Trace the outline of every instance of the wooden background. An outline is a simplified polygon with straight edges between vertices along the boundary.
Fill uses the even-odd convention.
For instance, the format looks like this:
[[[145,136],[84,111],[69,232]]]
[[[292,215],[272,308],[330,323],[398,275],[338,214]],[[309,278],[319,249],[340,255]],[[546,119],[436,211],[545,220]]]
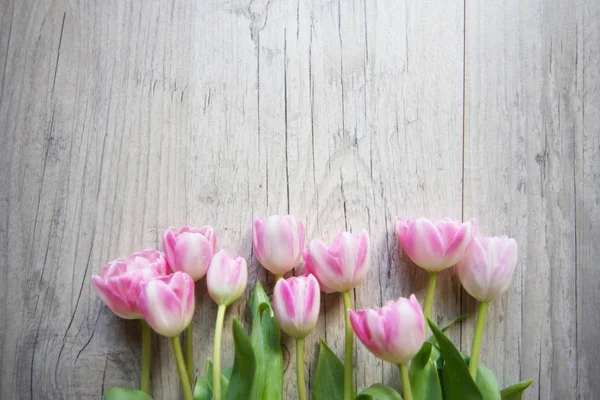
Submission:
[[[426,275],[403,257],[393,230],[395,216],[478,218],[481,234],[508,234],[518,241],[520,257],[512,288],[490,310],[481,360],[495,371],[502,387],[521,379],[534,378],[527,399],[600,399],[600,266],[600,2],[593,0],[488,1],[312,0],[78,1],[0,0],[0,234],[0,398],[5,399],[99,399],[106,388],[138,386],[139,325],[116,318],[91,291],[90,278],[106,262],[144,248],[160,246],[160,235],[169,225],[215,225],[220,246],[249,258],[250,282],[261,280],[272,291],[273,281],[257,263],[251,248],[252,217],[290,213],[305,221],[307,237],[329,240],[337,231],[367,229],[372,239],[371,267],[366,282],[354,291],[357,307],[368,307],[415,292],[422,302]],[[469,320],[450,335],[468,351],[474,324],[474,303],[448,271],[441,278],[435,311],[441,324],[462,313],[469,313]],[[343,314],[340,296],[328,295],[324,300],[318,328],[307,340],[307,375],[314,374],[316,342],[322,335],[340,356],[343,352]],[[154,341],[153,390],[156,399],[174,399],[179,388],[174,359],[167,340]],[[203,284],[195,322],[196,369],[203,374],[211,348],[216,309]],[[377,382],[400,386],[395,368],[374,358],[359,343],[355,376],[358,390]],[[285,340],[286,398],[295,399],[291,341]],[[224,339],[225,365],[232,363],[232,338],[229,330]],[[245,300],[232,306],[225,323],[244,313]]]

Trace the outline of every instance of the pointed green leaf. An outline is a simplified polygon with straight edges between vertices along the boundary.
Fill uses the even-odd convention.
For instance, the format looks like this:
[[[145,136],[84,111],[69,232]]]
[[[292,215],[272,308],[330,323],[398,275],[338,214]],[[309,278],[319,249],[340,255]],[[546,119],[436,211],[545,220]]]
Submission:
[[[253,390],[248,397],[250,400],[281,400],[283,397],[283,357],[280,342],[280,330],[275,316],[268,298],[260,282],[257,282],[252,294],[249,307],[252,318],[252,326],[251,341],[256,359],[256,367]]]
[[[319,350],[317,366],[314,378],[313,391],[313,400],[342,400],[344,397],[344,367],[342,363],[329,347],[321,339]]]
[[[519,382],[506,388],[501,391],[501,400],[521,400],[524,391],[532,384],[533,380],[529,378],[529,380]]]
[[[122,388],[115,387],[110,389],[104,393],[104,399],[107,400],[153,400],[150,396],[144,392],[138,390],[134,390]]]
[[[466,399],[473,400],[483,400],[483,396],[475,383],[469,373],[468,368],[459,351],[453,344],[429,318],[428,322],[439,345],[440,353],[444,360],[442,371],[442,384],[445,400],[462,400]]]
[[[501,398],[500,392],[497,380],[494,373],[488,368],[482,364],[480,364],[477,371],[476,378],[476,383],[483,396],[484,400],[500,400]],[[469,356],[461,352],[461,355],[466,364],[469,365],[470,360]]]
[[[233,320],[233,334],[235,350],[234,362],[230,380],[226,396],[226,400],[246,400],[249,394],[252,390],[254,376],[256,368],[256,360],[250,339],[237,319]]]
[[[209,384],[209,380],[205,377],[198,377],[194,388],[193,395],[194,400],[212,400],[213,397],[212,390]],[[211,380],[212,382],[212,377]]]
[[[360,393],[356,396],[355,400],[368,400],[372,399],[377,400],[403,400],[401,395],[391,387],[381,384],[374,384]],[[420,399],[420,398],[415,396],[415,399]]]
[[[222,393],[227,393],[229,383],[229,379],[231,375],[232,367],[228,367],[228,368],[222,371],[221,378],[221,387]],[[207,374],[206,378],[208,382],[209,388],[212,395],[213,383],[213,364],[211,360],[207,360],[206,372]],[[226,375],[226,371],[228,371],[228,375]]]
[[[415,399],[426,400],[442,400],[442,391],[437,369],[434,360],[431,359],[433,346],[431,343],[425,342],[419,352],[412,360],[409,373],[412,392]]]

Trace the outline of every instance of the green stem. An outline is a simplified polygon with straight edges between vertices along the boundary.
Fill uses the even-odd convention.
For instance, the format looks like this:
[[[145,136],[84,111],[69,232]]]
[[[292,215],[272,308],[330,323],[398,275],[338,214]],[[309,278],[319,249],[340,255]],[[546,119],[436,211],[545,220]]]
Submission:
[[[424,313],[425,321],[430,318],[433,302],[438,275],[438,272],[429,272],[429,278],[426,297],[424,307]],[[428,328],[428,324],[426,321],[425,326],[425,336],[427,337]]]
[[[217,400],[221,400],[221,351],[222,333],[225,313],[226,309],[226,305],[219,305],[216,323],[215,332],[213,355],[213,399]]]
[[[406,364],[401,364],[399,365],[398,365],[401,377],[403,394],[403,399],[406,400],[412,400],[413,398],[412,393],[409,376],[409,372],[408,365]]]
[[[194,367],[193,344],[193,325],[192,320],[186,329],[185,339],[186,357],[185,359],[186,363],[186,368],[187,374],[190,380],[190,383],[193,387],[194,381],[193,383],[194,377]]]
[[[150,383],[150,370],[151,348],[151,329],[147,322],[143,319],[141,319],[142,329],[142,344],[141,367],[141,371],[140,390],[150,395],[149,389]]]
[[[175,355],[179,375],[182,387],[183,388],[184,400],[193,400],[192,389],[187,374],[182,351],[181,346],[179,339],[179,335],[171,338],[171,341]]]
[[[350,323],[349,314],[348,310],[352,308],[350,292],[342,292],[345,314],[345,351],[344,374],[344,400],[350,400],[354,398],[353,371],[353,349],[354,339],[353,330]]]
[[[283,279],[283,275],[276,275],[275,278],[276,278],[276,282],[280,280],[281,279]]]
[[[476,375],[479,363],[480,352],[482,335],[483,333],[488,306],[488,302],[480,302],[478,311],[476,324],[473,341],[472,348],[469,365],[469,371],[474,381],[476,380]]]
[[[304,368],[304,338],[296,339],[296,372],[297,380],[298,400],[306,400],[307,398],[305,383]]]

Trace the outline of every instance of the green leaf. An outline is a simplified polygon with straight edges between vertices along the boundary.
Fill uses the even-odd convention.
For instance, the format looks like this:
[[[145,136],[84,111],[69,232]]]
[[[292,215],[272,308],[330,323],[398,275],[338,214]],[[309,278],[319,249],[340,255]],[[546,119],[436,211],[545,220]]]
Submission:
[[[268,298],[260,282],[257,282],[249,303],[249,311],[252,318],[252,326],[251,341],[256,359],[256,367],[253,390],[249,397],[252,400],[281,400],[283,397],[283,359],[280,341],[280,330],[275,316]]]
[[[355,400],[368,400],[372,399],[381,400],[403,400],[401,395],[396,391],[392,388],[382,384],[374,384],[360,393],[356,396]],[[421,398],[415,396],[416,400]]]
[[[211,386],[212,377],[210,380],[205,377],[198,377],[194,388],[193,395],[194,400],[211,400],[213,397]]]
[[[229,383],[229,379],[231,375],[232,367],[230,367],[222,371],[221,378],[221,389],[222,393],[227,393]],[[213,364],[211,360],[207,360],[207,365],[206,367],[207,375],[206,377],[211,394],[212,399],[213,385]]]
[[[443,400],[441,386],[435,361],[431,359],[433,346],[431,343],[425,342],[419,352],[412,360],[409,373],[412,392],[415,399],[426,400]]]
[[[134,390],[122,388],[115,387],[110,389],[104,393],[104,399],[107,400],[153,400],[148,394],[139,390]]]
[[[326,344],[322,339],[320,343],[317,366],[314,378],[313,391],[313,400],[340,400],[344,398],[344,366],[340,360]]]
[[[444,360],[442,371],[442,385],[445,400],[461,400],[465,399],[474,400],[483,400],[483,396],[475,383],[469,373],[468,368],[459,351],[454,345],[429,318],[428,322],[439,345],[440,353]]]
[[[235,349],[234,363],[229,382],[229,386],[226,395],[226,400],[244,400],[248,398],[248,393],[252,393],[253,380],[256,367],[256,360],[250,339],[237,319],[233,320],[233,334]]]
[[[506,388],[501,391],[501,400],[521,400],[524,391],[532,384],[533,380],[529,378],[529,380],[519,382]]]
[[[464,314],[454,319],[440,330],[445,333],[446,331],[455,325],[467,319],[468,315]],[[431,335],[427,341],[428,342],[434,344],[435,344],[436,340],[434,335]]]
[[[477,371],[476,378],[476,383],[483,396],[484,400],[500,400],[501,398],[500,392],[497,380],[494,373],[488,368],[482,364],[480,364]],[[469,356],[461,352],[461,355],[466,364],[469,365],[470,360]]]

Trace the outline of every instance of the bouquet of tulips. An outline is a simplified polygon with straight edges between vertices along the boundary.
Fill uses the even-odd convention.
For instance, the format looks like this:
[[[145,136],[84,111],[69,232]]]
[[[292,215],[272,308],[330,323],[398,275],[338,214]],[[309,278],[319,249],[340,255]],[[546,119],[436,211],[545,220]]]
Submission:
[[[283,399],[283,361],[280,343],[281,331],[296,340],[296,370],[298,399],[308,399],[304,373],[304,340],[316,325],[320,308],[320,292],[339,292],[342,296],[346,315],[344,363],[321,339],[311,398],[319,400],[377,399],[381,400],[504,399],[519,399],[532,380],[521,382],[501,390],[493,373],[478,362],[488,303],[500,297],[510,286],[517,259],[517,245],[514,239],[506,237],[476,237],[476,221],[459,222],[452,219],[433,221],[424,218],[405,220],[397,218],[396,229],[399,242],[410,259],[430,274],[423,310],[414,295],[387,302],[383,306],[365,310],[353,310],[351,291],[365,279],[368,270],[370,247],[367,231],[356,234],[341,232],[329,244],[314,239],[304,249],[304,225],[292,216],[271,216],[265,219],[255,218],[252,229],[253,248],[259,262],[277,278],[271,301],[258,281],[248,301],[251,334],[247,333],[240,322],[234,319],[232,328],[235,350],[233,366],[221,369],[221,345],[226,309],[242,295],[247,285],[247,262],[241,257],[232,257],[224,250],[217,251],[215,231],[212,227],[169,229],[163,235],[163,251],[146,250],[106,264],[100,276],[92,276],[93,290],[115,314],[125,319],[140,319],[142,326],[142,348],[140,390],[113,388],[104,393],[107,400],[150,399],[150,364],[151,330],[171,339],[184,400]],[[471,355],[462,354],[445,334],[430,319],[438,274],[453,266],[466,291],[479,301]],[[209,294],[218,306],[212,360],[207,360],[205,376],[195,377],[192,324],[195,302],[195,282],[205,277]],[[402,384],[401,393],[393,388],[377,382],[357,394],[353,380],[354,334],[375,357],[398,366]],[[303,258],[305,265],[305,275],[284,278]],[[185,357],[178,337],[185,331]],[[452,324],[459,322],[466,316],[455,318]]]

